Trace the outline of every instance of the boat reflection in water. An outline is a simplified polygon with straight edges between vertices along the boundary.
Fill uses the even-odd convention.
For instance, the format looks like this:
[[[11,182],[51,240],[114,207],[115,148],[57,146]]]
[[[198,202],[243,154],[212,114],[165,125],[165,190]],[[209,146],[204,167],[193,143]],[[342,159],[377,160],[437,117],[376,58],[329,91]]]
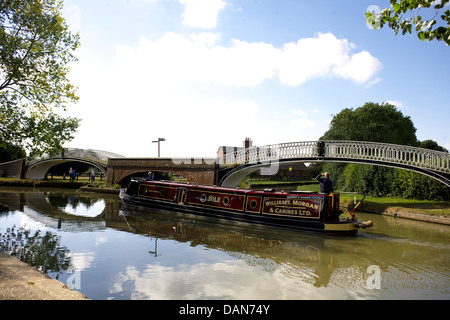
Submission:
[[[204,218],[202,222],[198,217],[191,217],[192,221],[177,221],[167,217],[170,213],[160,220],[160,212],[150,214],[146,212],[144,216],[128,216],[124,218],[135,232],[148,235],[156,239],[171,239],[183,243],[188,243],[193,247],[201,246],[206,249],[219,250],[226,253],[231,257],[246,261],[251,266],[260,266],[266,271],[273,272],[278,269],[279,264],[300,265],[312,270],[312,274],[318,276],[312,278],[314,284],[318,286],[327,284],[332,272],[330,265],[332,258],[330,254],[326,254],[323,248],[326,240],[308,236],[288,235],[281,237],[271,230],[264,230],[264,227],[256,228],[246,225],[237,226],[231,223],[220,226],[214,221]],[[158,254],[157,246],[151,253]]]
[[[20,209],[25,215],[49,228],[69,232],[82,232],[103,230],[107,228],[112,228],[150,237],[153,241],[154,245],[148,249],[149,254],[156,256],[160,253],[157,244],[157,240],[174,240],[180,243],[187,243],[192,247],[200,246],[212,250],[219,250],[234,258],[245,261],[251,266],[260,266],[266,271],[272,272],[278,269],[280,263],[290,267],[290,272],[294,272],[296,265],[308,271],[309,275],[305,279],[317,286],[326,286],[333,271],[332,265],[333,261],[332,252],[327,249],[327,243],[335,241],[333,237],[322,237],[285,230],[281,230],[241,223],[232,222],[187,214],[175,214],[171,212],[152,211],[147,209],[139,208],[122,210],[120,199],[112,198],[99,199],[86,193],[80,194],[56,192],[28,192],[23,194],[23,201]],[[84,215],[72,214],[72,212],[84,212]],[[1,202],[5,203],[4,196]]]
[[[373,216],[380,228],[373,232],[364,232],[359,236],[337,237],[319,233],[281,229],[184,213],[165,212],[125,205],[117,196],[99,196],[94,194],[53,191],[0,193],[0,242],[6,243],[7,228],[12,228],[11,221],[21,221],[17,228],[30,229],[30,236],[39,229],[41,237],[48,233],[55,245],[42,260],[56,260],[59,265],[48,268],[49,275],[64,282],[71,276],[70,269],[79,269],[81,281],[80,291],[91,299],[282,299],[413,298],[448,298],[449,269],[448,226],[399,221],[391,217]],[[376,265],[382,270],[381,289],[374,290],[367,287],[368,267]],[[6,251],[18,250],[9,246]],[[414,239],[408,238],[413,233]]]

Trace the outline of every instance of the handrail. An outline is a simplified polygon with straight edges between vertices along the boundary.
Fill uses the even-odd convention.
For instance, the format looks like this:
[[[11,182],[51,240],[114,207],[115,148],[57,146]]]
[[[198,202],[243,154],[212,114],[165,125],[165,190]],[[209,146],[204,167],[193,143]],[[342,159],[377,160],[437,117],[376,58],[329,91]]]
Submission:
[[[105,151],[90,149],[66,148],[64,148],[60,154],[51,157],[45,153],[43,156],[30,160],[27,164],[31,166],[39,162],[56,159],[84,159],[88,161],[94,162],[101,163],[106,166],[109,158],[123,158],[123,156],[113,153]]]
[[[283,143],[259,147],[252,147],[228,153],[218,160],[221,165],[241,165],[252,164],[302,158],[314,160],[327,158],[340,159],[368,160],[372,162],[380,162],[398,164],[436,171],[448,174],[450,173],[450,153],[402,145],[363,141],[351,141],[329,140],[327,141],[310,141]]]

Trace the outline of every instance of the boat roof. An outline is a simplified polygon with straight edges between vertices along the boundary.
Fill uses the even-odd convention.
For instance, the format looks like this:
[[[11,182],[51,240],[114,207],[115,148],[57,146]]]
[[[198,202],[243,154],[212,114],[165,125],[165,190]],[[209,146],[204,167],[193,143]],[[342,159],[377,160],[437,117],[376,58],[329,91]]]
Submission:
[[[202,185],[194,183],[177,181],[172,181],[160,180],[154,181],[138,180],[138,182],[146,184],[170,185],[177,187],[186,187],[195,188],[197,187],[203,189],[219,191],[224,192],[238,192],[246,194],[261,194],[268,195],[266,194],[279,195],[306,195],[325,196],[325,194],[321,194],[317,192],[311,191],[288,191],[280,190],[278,191],[272,188],[267,188],[263,190],[244,189],[238,188],[216,186]]]

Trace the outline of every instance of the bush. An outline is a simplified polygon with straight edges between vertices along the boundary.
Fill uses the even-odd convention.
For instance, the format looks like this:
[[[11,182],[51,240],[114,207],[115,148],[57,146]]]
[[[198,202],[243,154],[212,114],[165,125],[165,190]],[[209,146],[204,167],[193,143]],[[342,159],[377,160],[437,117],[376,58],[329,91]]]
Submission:
[[[398,197],[408,199],[427,200],[450,201],[449,188],[437,181],[421,174],[409,171],[397,169],[367,165],[353,164],[347,165],[339,176],[333,173],[336,179],[335,187],[341,190],[352,192],[363,192],[369,195],[380,197]]]

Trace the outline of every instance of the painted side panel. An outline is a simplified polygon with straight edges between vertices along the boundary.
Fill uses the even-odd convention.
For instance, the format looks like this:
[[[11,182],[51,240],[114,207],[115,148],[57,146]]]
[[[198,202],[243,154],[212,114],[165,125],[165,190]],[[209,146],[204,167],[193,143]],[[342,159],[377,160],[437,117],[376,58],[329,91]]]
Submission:
[[[187,199],[186,204],[199,206],[204,207],[211,207],[236,211],[244,211],[245,198],[245,194],[240,194],[228,193],[212,191],[203,190],[189,189],[187,193]]]
[[[138,192],[138,196],[160,200],[170,201],[174,201],[176,199],[177,191],[177,187],[146,184],[141,184],[139,187]]]
[[[265,197],[263,204],[262,213],[265,214],[285,216],[306,218],[313,219],[320,219],[320,215],[322,211],[323,205],[323,197],[318,197],[316,198],[312,197],[308,199],[297,197],[299,198]]]

